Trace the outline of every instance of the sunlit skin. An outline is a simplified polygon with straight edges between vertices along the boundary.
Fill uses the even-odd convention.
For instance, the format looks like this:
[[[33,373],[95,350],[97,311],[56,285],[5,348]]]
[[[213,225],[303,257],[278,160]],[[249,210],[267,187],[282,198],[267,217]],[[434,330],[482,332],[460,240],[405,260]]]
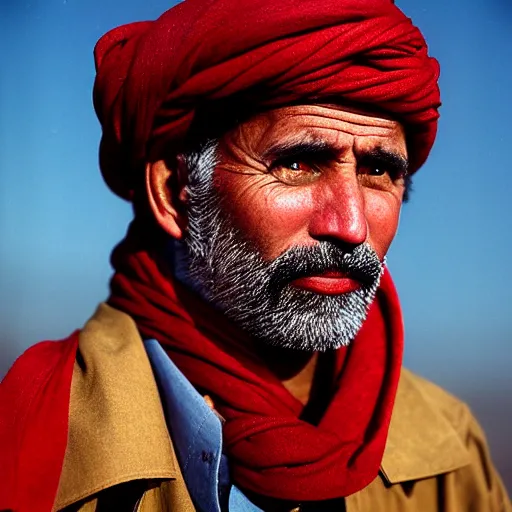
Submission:
[[[321,240],[331,240],[350,248],[366,241],[375,249],[380,258],[384,257],[396,233],[404,189],[403,177],[393,180],[387,169],[373,169],[361,164],[363,154],[378,148],[384,149],[407,158],[404,130],[398,122],[380,117],[370,116],[326,106],[292,106],[262,114],[242,124],[222,138],[219,149],[220,162],[215,171],[215,182],[219,195],[225,199],[224,206],[244,236],[251,240],[264,259],[272,260],[294,245],[312,245]],[[299,155],[277,163],[272,154],[268,155],[276,145],[308,141],[324,142],[336,152],[331,161],[303,161]]]
[[[272,260],[294,245],[312,245],[326,239],[349,249],[367,241],[382,259],[386,254],[396,233],[405,186],[404,177],[407,158],[405,131],[400,123],[381,114],[371,114],[330,105],[302,105],[282,108],[262,113],[242,123],[221,138],[218,153],[219,162],[214,172],[214,183],[223,208],[246,239],[250,241],[265,260]],[[169,193],[164,188],[172,171],[161,161],[148,165],[147,186],[151,206],[160,225],[173,236],[180,239],[187,224],[180,205],[173,205]],[[309,399],[318,358],[314,353],[297,359],[277,357],[274,350],[267,349],[266,358],[289,390],[305,404]],[[358,284],[336,273],[299,280],[294,285],[320,293],[344,293]],[[181,200],[186,201],[184,194],[179,194]]]

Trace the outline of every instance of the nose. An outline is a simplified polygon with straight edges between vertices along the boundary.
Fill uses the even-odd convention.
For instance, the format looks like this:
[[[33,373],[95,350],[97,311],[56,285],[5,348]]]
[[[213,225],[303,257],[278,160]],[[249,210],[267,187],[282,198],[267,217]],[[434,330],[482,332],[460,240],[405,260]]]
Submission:
[[[355,172],[331,172],[329,177],[319,183],[314,198],[314,207],[309,226],[309,233],[311,237],[319,240],[329,240],[336,243],[351,246],[356,246],[366,241],[368,234],[368,226],[365,211],[363,192]]]

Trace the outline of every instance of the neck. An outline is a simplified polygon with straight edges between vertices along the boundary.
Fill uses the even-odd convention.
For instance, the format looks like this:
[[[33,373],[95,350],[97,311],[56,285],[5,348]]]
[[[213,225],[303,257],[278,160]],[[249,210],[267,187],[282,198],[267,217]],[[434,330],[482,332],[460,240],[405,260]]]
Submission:
[[[267,346],[261,346],[258,352],[268,367],[281,381],[286,389],[297,399],[305,405],[310,399],[314,380],[319,358],[317,352],[298,352],[287,349]]]
[[[333,387],[336,371],[334,354],[330,352],[323,353],[315,352],[296,352],[286,349],[271,347],[262,347],[259,352],[266,364],[281,381],[286,389],[305,406],[300,418],[315,425],[319,422],[331,400],[333,392]]]

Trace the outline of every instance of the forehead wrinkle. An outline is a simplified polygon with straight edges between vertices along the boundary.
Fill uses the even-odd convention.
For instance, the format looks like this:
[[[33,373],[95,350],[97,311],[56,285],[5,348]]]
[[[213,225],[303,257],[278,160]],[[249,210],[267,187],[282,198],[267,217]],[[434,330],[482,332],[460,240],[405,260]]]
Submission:
[[[384,147],[387,140],[398,141],[402,126],[397,121],[360,115],[318,106],[302,107],[297,112],[297,107],[281,109],[273,112],[269,115],[265,114],[257,117],[255,122],[242,123],[227,139],[224,163],[232,158],[234,166],[238,162],[243,165],[248,165],[260,170],[268,166],[269,161],[268,157],[274,152],[298,145],[312,145],[312,150],[323,150],[338,154],[354,151],[360,137],[362,143],[374,147],[378,144]],[[371,138],[387,139],[379,143]],[[326,118],[325,113],[331,114]]]
[[[267,133],[274,131],[278,133],[282,130],[286,132],[288,121],[292,117],[300,117],[301,123],[294,124],[293,129],[310,132],[311,136],[316,138],[331,137],[331,132],[334,132],[336,138],[344,134],[351,137],[382,137],[386,138],[394,136],[400,129],[401,125],[398,122],[392,121],[387,126],[359,123],[355,124],[347,121],[327,119],[315,116],[307,116],[296,114],[285,119],[280,120],[267,129]],[[328,132],[328,134],[323,134],[320,132]]]
[[[315,106],[311,106],[300,111],[292,110],[286,114],[290,117],[313,117],[338,122],[349,123],[358,126],[368,127],[368,121],[370,118],[372,124],[379,127],[388,129],[400,123],[397,120],[376,115],[353,112],[338,108]]]
[[[328,150],[333,148],[332,143],[328,141],[323,137],[308,128],[305,130],[282,138],[269,145],[265,150],[261,152],[261,157],[263,160],[267,160],[279,153],[293,148],[294,146],[309,145],[313,148],[320,150]]]

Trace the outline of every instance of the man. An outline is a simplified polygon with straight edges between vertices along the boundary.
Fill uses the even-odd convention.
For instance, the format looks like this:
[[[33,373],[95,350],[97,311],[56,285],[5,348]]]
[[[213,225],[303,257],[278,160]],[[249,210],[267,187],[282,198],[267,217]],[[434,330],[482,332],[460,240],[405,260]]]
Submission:
[[[384,260],[395,233],[410,177],[425,161],[435,139],[439,102],[437,61],[429,57],[422,35],[389,0],[284,1],[186,0],[156,20],[119,27],[105,35],[96,46],[95,106],[103,129],[99,160],[105,180],[117,194],[133,202],[135,217],[126,237],[114,251],[111,295],[82,330],[61,342],[44,342],[25,352],[2,383],[0,509],[25,511],[52,510],[346,510],[511,511],[509,499],[492,465],[481,430],[464,405],[438,388],[401,368],[403,333],[399,302]]]

